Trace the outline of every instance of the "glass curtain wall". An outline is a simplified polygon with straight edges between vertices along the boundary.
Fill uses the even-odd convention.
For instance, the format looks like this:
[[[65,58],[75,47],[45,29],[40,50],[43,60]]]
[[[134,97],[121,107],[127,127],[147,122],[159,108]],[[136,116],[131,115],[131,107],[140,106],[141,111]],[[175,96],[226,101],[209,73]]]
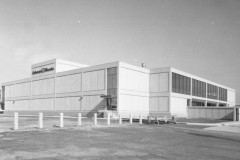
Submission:
[[[191,83],[191,79],[188,77],[178,74],[177,74],[173,72],[172,75],[172,92],[177,93],[189,95],[191,94],[190,89]]]
[[[223,101],[227,101],[227,89],[226,89],[219,87],[219,100]]]
[[[218,100],[216,99],[218,99],[218,87],[214,85],[208,84],[207,85],[207,98],[214,99]]]
[[[206,83],[195,79],[193,79],[192,82],[192,95],[195,96],[206,98]]]

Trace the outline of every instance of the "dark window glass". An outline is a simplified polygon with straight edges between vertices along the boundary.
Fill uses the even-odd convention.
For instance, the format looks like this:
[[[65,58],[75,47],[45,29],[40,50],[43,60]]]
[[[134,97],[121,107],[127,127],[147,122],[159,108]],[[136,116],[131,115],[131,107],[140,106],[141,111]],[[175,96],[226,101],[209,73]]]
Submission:
[[[210,84],[207,84],[208,88],[207,89],[207,97],[211,99],[218,99],[218,87]]]
[[[190,95],[190,88],[191,82],[189,77],[184,76],[174,73],[172,73],[172,92],[184,94],[186,94]]]
[[[176,92],[176,74],[174,72],[172,75],[172,91],[175,92]]]

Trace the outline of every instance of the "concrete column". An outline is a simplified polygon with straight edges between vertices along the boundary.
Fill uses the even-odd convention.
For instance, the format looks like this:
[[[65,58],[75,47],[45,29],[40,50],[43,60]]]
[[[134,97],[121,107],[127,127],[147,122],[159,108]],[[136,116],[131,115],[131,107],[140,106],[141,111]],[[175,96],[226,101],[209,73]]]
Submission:
[[[205,102],[205,107],[207,107],[207,99]]]
[[[43,127],[43,113],[41,111],[39,114],[39,128],[42,129]]]
[[[18,112],[14,112],[14,130],[18,130]]]
[[[129,123],[132,124],[132,114],[130,114],[130,118]]]
[[[81,125],[81,121],[82,117],[81,119],[81,113],[78,113],[78,125]]]
[[[60,127],[61,129],[64,125],[64,123],[63,116],[64,116],[63,113],[60,113]]]
[[[120,114],[119,115],[119,124],[122,124],[122,118]]]
[[[107,113],[107,125],[110,125],[110,113]]]
[[[139,119],[139,124],[142,124],[142,114],[140,114]]]
[[[97,113],[94,113],[94,125],[97,125]]]

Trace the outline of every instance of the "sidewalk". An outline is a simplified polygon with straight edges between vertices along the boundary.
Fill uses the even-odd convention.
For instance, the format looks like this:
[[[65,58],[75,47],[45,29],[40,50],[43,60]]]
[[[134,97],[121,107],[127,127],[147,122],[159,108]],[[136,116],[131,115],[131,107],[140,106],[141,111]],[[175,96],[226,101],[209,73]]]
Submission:
[[[231,122],[227,122],[213,123],[186,123],[184,124],[191,125],[197,125],[208,126],[210,127],[204,128],[204,130],[213,131],[229,132],[234,133],[240,133],[240,121],[229,121]]]

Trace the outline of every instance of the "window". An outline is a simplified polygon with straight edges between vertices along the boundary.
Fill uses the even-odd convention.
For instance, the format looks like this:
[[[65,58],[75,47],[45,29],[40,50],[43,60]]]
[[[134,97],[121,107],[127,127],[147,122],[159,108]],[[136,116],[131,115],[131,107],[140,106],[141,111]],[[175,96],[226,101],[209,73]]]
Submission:
[[[203,97],[205,98],[206,96],[206,83],[195,79],[193,79],[192,82],[193,86],[192,84],[192,92],[194,96]]]
[[[207,84],[207,98],[214,99],[218,99],[218,87],[210,84]]]
[[[172,74],[172,92],[177,93],[185,94],[190,95],[190,87],[191,83],[190,85],[191,82],[189,77],[183,76],[179,74],[173,73]]]
[[[219,87],[219,100],[223,101],[227,101],[227,89],[226,89]]]

